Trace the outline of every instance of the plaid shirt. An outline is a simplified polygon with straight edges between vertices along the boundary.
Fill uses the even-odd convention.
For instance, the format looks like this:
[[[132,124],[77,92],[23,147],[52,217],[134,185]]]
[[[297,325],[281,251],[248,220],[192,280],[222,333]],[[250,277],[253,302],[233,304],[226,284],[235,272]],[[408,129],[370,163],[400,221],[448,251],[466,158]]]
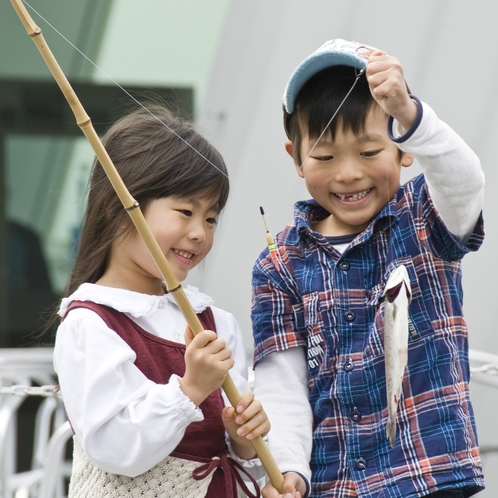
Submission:
[[[398,189],[394,197],[341,255],[326,238],[311,229],[311,222],[329,215],[313,201],[297,202],[295,209],[295,221],[276,237],[281,271],[276,270],[266,249],[254,266],[252,318],[256,348],[255,363],[273,352],[301,346],[307,349],[310,401],[314,418],[313,447],[311,461],[313,497],[346,497],[392,498],[421,496],[437,489],[463,488],[467,497],[482,489],[483,483],[473,410],[469,398],[469,373],[467,328],[462,313],[461,257],[479,248],[484,237],[482,216],[467,244],[463,245],[447,230],[437,215],[429,198],[424,178],[422,174]],[[412,292],[408,361],[398,410],[396,447],[392,450],[386,438],[387,404],[383,336],[383,291],[390,273],[402,263],[408,269]]]

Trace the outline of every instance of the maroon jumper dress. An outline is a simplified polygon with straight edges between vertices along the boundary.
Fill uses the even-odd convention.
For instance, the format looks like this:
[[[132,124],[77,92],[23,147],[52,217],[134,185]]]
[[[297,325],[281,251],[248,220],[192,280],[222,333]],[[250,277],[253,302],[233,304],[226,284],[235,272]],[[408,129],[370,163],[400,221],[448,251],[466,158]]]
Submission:
[[[192,422],[187,428],[183,438],[171,454],[171,456],[204,463],[193,472],[193,478],[199,480],[208,476],[213,469],[215,470],[206,498],[237,497],[237,481],[248,497],[257,498],[260,494],[259,487],[253,478],[247,473],[243,467],[227,455],[227,449],[225,439],[225,430],[221,415],[224,404],[220,388],[209,395],[199,406],[204,416],[204,421]],[[160,338],[146,331],[124,314],[110,307],[88,301],[73,301],[66,310],[63,320],[70,310],[77,308],[87,308],[99,315],[109,328],[116,332],[130,347],[136,354],[135,365],[147,378],[158,384],[167,384],[172,374],[182,377],[185,372],[185,345]],[[209,307],[197,316],[205,329],[217,332],[212,311]],[[237,469],[246,474],[255,486],[256,494],[252,493],[245,484]]]

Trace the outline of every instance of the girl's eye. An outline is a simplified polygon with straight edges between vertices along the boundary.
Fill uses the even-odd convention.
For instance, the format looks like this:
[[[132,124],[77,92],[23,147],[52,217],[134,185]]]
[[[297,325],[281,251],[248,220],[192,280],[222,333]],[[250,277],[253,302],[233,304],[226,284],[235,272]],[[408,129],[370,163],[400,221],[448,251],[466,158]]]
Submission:
[[[312,158],[316,160],[317,161],[322,162],[326,162],[331,160],[335,158],[332,156],[316,156]]]
[[[217,224],[217,219],[215,218],[208,218],[207,217],[206,222],[210,224],[215,225]]]
[[[192,211],[183,209],[178,210],[180,213],[188,217],[191,217],[192,215]]]

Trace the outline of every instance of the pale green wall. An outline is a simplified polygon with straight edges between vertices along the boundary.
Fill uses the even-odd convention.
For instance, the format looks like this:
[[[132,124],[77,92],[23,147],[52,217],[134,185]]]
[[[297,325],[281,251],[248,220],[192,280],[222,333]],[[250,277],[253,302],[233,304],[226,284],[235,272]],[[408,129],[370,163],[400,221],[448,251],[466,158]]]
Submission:
[[[230,0],[142,0],[133,2],[121,0],[114,2],[98,60],[98,64],[104,71],[122,84],[149,84],[193,87],[195,94],[195,111],[197,111],[204,95],[225,21]],[[107,82],[107,77],[98,71],[95,76],[96,81]]]

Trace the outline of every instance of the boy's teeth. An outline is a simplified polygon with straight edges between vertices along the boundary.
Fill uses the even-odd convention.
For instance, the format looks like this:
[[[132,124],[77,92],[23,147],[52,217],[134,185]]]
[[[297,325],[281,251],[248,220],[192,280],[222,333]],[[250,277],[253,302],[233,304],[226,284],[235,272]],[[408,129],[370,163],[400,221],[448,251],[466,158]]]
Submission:
[[[355,201],[360,199],[364,197],[369,193],[370,189],[353,195],[350,195],[336,194],[337,197],[344,201]]]

